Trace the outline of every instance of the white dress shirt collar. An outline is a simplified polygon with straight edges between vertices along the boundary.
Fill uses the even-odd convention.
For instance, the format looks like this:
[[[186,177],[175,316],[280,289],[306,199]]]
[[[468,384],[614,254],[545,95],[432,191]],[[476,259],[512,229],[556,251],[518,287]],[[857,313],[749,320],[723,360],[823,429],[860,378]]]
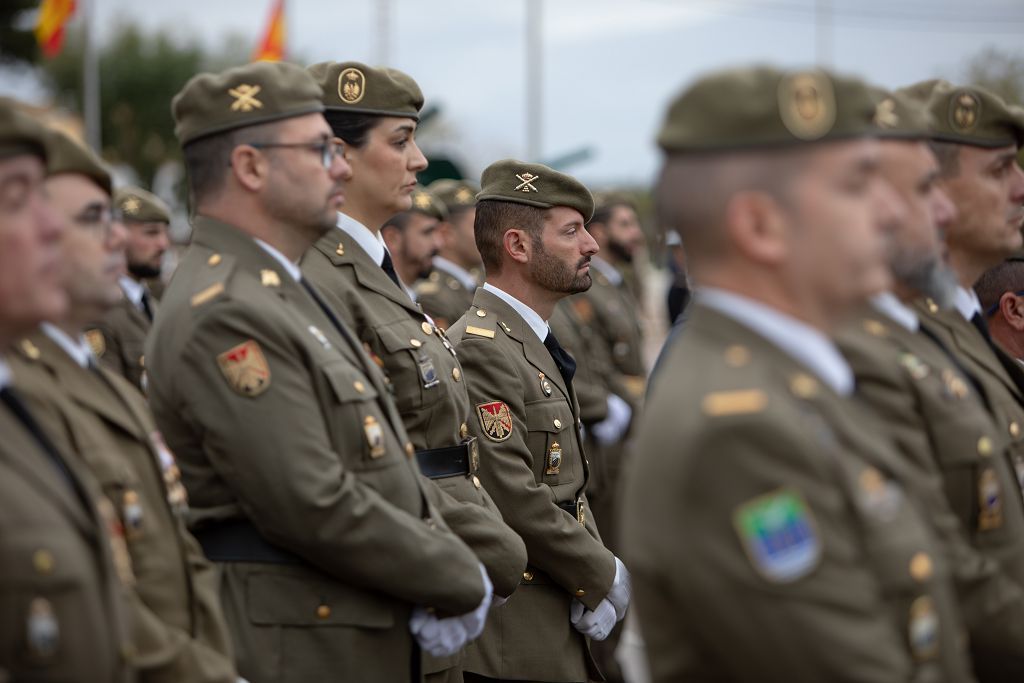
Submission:
[[[374,233],[361,223],[339,211],[336,226],[341,230],[355,240],[358,245],[365,251],[376,264],[382,264],[386,248],[380,232]]]
[[[143,310],[142,300],[145,289],[144,285],[140,282],[129,276],[126,275],[119,278],[119,284],[127,299],[139,310]]]
[[[891,292],[884,292],[873,297],[870,302],[873,308],[887,316],[911,332],[917,332],[920,327],[920,322],[916,313],[902,302]]]
[[[76,341],[68,335],[62,330],[50,323],[45,322],[41,324],[41,328],[45,335],[64,350],[77,364],[83,368],[88,368],[90,364],[96,362],[91,349],[84,338],[80,338]]]
[[[622,283],[623,277],[619,271],[611,264],[595,255],[591,259],[591,264],[609,280],[613,285],[618,286]]]
[[[298,265],[288,259],[285,255],[275,248],[264,241],[254,237],[255,242],[281,265],[292,278],[297,282],[301,282],[302,278],[300,269]]]
[[[490,292],[504,301],[516,311],[526,322],[542,343],[546,337],[549,331],[548,325],[538,313],[528,306],[506,292],[489,283],[484,283],[483,289]]]
[[[435,267],[445,271],[454,277],[469,291],[474,291],[478,285],[476,278],[470,272],[446,258],[436,255],[433,259],[433,263]]]
[[[837,393],[844,396],[850,395],[854,388],[854,376],[852,370],[831,340],[821,332],[794,318],[746,297],[720,289],[704,287],[695,294],[699,302],[733,319],[764,337],[810,370]]]
[[[973,289],[968,289],[958,286],[955,295],[954,305],[959,313],[970,322],[975,313],[981,314],[981,308],[979,299]]]

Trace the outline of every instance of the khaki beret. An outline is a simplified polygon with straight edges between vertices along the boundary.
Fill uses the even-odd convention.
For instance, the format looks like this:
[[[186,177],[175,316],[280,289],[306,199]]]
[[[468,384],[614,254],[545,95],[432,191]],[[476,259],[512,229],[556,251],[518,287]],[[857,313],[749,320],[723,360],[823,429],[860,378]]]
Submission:
[[[408,75],[396,69],[371,67],[359,62],[323,62],[309,66],[307,70],[323,89],[323,105],[330,111],[334,111],[409,118],[419,121],[419,112],[424,103],[424,97],[417,83]]]
[[[48,175],[52,176],[62,174],[76,174],[85,176],[92,180],[108,194],[112,194],[112,179],[111,174],[105,163],[91,150],[61,131],[54,129],[47,130],[49,155],[48,160]]]
[[[158,222],[169,223],[171,219],[170,210],[166,203],[156,195],[138,187],[126,186],[116,190],[114,197],[114,204],[121,212],[124,221],[142,223]]]
[[[474,207],[476,203],[476,195],[479,191],[478,187],[465,180],[445,179],[434,180],[427,188],[432,194],[443,202],[450,214],[461,209]]]
[[[585,223],[590,221],[594,212],[594,200],[589,190],[574,178],[543,165],[523,162],[512,159],[505,159],[493,163],[484,170],[481,179],[482,190],[477,194],[477,201],[490,200],[513,202],[546,209],[558,206],[566,206],[577,210],[582,214]]]
[[[877,130],[876,135],[884,139],[911,140],[928,140],[931,136],[931,129],[933,124],[931,112],[918,100],[913,99],[902,92],[894,92],[875,86],[869,86],[870,93],[876,103],[873,124]]]
[[[417,186],[412,195],[411,211],[418,212],[436,219],[440,221],[447,221],[449,214],[446,205],[434,194],[426,188]]]
[[[9,98],[0,98],[0,159],[25,154],[32,154],[43,159],[47,156],[47,138],[45,129],[30,116],[21,110],[18,102]]]
[[[840,76],[816,69],[786,72],[773,67],[757,66],[718,71],[699,79],[672,102],[657,139],[659,146],[667,152],[711,152],[773,146],[784,146],[857,137],[869,134],[875,107],[865,84],[858,79]]]
[[[936,140],[990,148],[1024,144],[1024,118],[1000,97],[989,90],[976,86],[957,86],[945,80],[929,80],[912,85],[897,91],[924,104],[932,116],[931,138]]]
[[[172,112],[176,123],[175,134],[183,146],[202,137],[249,126],[323,111],[322,92],[314,80],[299,66],[283,62],[267,62],[263,61],[233,68],[217,73],[205,73],[194,76],[172,100]]]

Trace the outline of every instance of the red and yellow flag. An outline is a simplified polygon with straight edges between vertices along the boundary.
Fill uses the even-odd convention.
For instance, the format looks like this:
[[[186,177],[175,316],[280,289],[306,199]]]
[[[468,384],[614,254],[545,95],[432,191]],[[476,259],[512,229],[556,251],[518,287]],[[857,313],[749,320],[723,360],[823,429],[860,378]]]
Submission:
[[[38,20],[34,30],[35,35],[44,55],[49,58],[54,57],[60,53],[63,45],[65,26],[75,12],[76,6],[75,0],[42,0],[39,10]]]
[[[285,35],[286,28],[285,23],[284,0],[275,0],[272,8],[264,35],[253,56],[253,61],[281,61],[285,56]]]

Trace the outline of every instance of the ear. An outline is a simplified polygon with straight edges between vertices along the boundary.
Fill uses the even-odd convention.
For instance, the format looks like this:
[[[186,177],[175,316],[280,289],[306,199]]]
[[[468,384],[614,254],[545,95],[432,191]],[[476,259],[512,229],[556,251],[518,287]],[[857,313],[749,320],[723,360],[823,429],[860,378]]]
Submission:
[[[764,191],[740,191],[730,199],[725,212],[725,228],[730,244],[748,258],[758,263],[775,264],[783,260],[788,252],[788,241],[789,233],[782,208],[772,196]]]
[[[265,157],[254,148],[246,145],[238,145],[231,151],[231,169],[233,175],[241,186],[250,191],[257,192],[263,188],[267,181],[270,168]]]
[[[532,245],[528,233],[524,230],[516,228],[510,228],[503,234],[503,247],[505,252],[513,261],[524,264],[530,260],[532,249]]]
[[[1006,322],[1014,329],[1019,332],[1024,330],[1024,300],[1020,297],[1011,292],[1006,292],[1000,296],[999,305],[999,310]]]

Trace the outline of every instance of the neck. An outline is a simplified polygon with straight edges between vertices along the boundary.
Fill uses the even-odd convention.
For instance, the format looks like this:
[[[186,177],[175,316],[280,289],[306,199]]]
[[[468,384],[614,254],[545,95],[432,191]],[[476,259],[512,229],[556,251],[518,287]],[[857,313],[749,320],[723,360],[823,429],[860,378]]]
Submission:
[[[294,262],[298,262],[302,256],[313,244],[302,232],[267,215],[251,202],[238,202],[233,204],[229,197],[207,205],[199,207],[197,213],[230,225],[254,238],[262,240],[282,253],[285,257]],[[238,220],[239,216],[245,216],[244,225],[240,224]]]
[[[988,319],[989,329],[991,335],[1004,349],[1009,354],[1016,359],[1020,359],[1024,358],[1024,341],[1020,332],[1012,327],[998,311],[996,314]]]
[[[530,282],[514,274],[503,271],[502,273],[487,277],[486,282],[504,291],[532,309],[545,320],[549,319],[553,313],[556,304],[566,295],[537,287]]]
[[[374,210],[373,208],[354,203],[347,200],[341,211],[341,212],[360,223],[367,228],[374,234],[378,234],[381,228],[384,224],[393,214],[387,211]]]
[[[957,249],[949,249],[949,263],[957,278],[960,285],[966,289],[971,288],[974,284],[988,268],[998,265],[999,261],[992,263],[984,262],[968,252]]]

